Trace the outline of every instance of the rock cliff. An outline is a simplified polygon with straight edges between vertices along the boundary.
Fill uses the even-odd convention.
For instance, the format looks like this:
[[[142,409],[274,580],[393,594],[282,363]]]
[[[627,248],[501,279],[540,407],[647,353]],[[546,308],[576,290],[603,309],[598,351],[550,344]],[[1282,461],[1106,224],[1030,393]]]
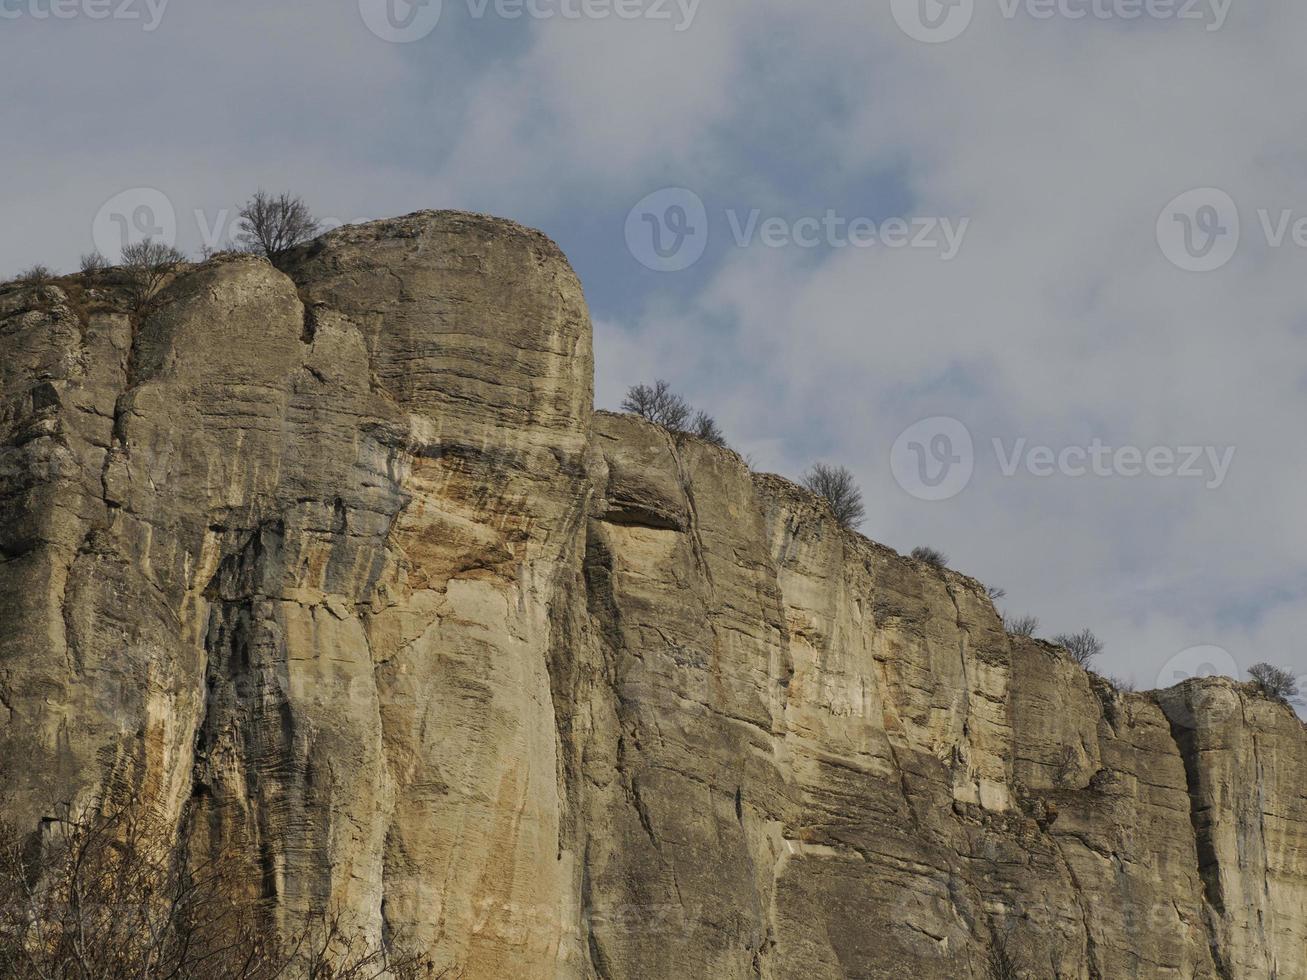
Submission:
[[[291,254],[281,272],[259,258],[223,256],[182,271],[146,318],[128,315],[110,283],[0,288],[0,747],[8,758],[6,817],[35,829],[51,806],[118,792],[150,801],[202,846],[235,850],[282,923],[331,907],[374,936],[402,930],[459,978],[987,978],[999,946],[1028,978],[1307,980],[1307,734],[1291,710],[1221,678],[1150,694],[1121,693],[1038,641],[1009,636],[977,581],[903,557],[838,527],[818,500],[782,478],[753,474],[736,454],[593,408],[591,331],[581,288],[563,256],[546,237],[508,222],[458,213],[425,213],[336,231]]]

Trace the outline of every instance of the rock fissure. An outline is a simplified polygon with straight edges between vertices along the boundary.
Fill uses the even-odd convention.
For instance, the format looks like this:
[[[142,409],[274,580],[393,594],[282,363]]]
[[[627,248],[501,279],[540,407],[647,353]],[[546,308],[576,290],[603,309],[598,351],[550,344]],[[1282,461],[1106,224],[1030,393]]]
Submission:
[[[1105,980],[1097,957],[1097,945],[1093,932],[1093,926],[1087,905],[1088,897],[1067,857],[1060,841],[1054,836],[1053,841],[1067,875],[1074,890],[1075,900],[1080,912],[1081,925],[1084,935],[1086,967],[1088,972],[1089,980]]]
[[[31,738],[0,815],[33,828],[49,804],[121,786],[188,824],[193,848],[227,846],[242,857],[281,925],[332,907],[373,940],[413,942],[461,979],[648,980],[904,976],[928,980],[984,980],[995,936],[1030,976],[1220,980],[1307,980],[1307,737],[1298,721],[1228,681],[1204,678],[1152,696],[1113,691],[1035,641],[1009,637],[978,582],[904,558],[839,527],[806,489],[750,470],[735,454],[626,416],[593,411],[591,329],[579,282],[551,242],[510,222],[445,211],[337,230],[284,257],[285,274],[251,258],[216,259],[184,270],[141,323],[90,305],[80,326],[33,316],[23,293],[0,290],[0,501],[0,739]]]

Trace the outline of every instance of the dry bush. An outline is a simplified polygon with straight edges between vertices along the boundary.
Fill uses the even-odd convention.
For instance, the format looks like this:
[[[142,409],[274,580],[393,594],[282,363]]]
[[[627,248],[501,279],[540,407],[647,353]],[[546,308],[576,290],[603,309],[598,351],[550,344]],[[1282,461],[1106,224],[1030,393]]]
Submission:
[[[861,492],[851,472],[846,468],[817,463],[805,476],[803,482],[808,489],[822,497],[829,503],[837,521],[842,527],[856,529],[866,516]]]
[[[36,264],[20,273],[16,281],[30,287],[42,287],[52,284],[56,277],[54,273],[49,267],[42,264]]]
[[[122,260],[129,300],[133,311],[139,314],[146,312],[170,275],[187,260],[185,255],[175,247],[147,238],[141,242],[132,244],[122,250]]]
[[[426,957],[402,951],[395,942],[380,945],[369,942],[356,932],[349,932],[343,927],[339,916],[320,915],[310,919],[308,925],[287,944],[289,950],[278,963],[281,971],[276,977],[291,980],[415,980],[438,980],[448,975],[448,970],[436,970],[434,964]]]
[[[1039,620],[1033,616],[1025,616],[1015,617],[1004,615],[1003,622],[1006,632],[1014,636],[1033,638],[1039,627]]]
[[[715,420],[705,412],[698,411],[688,431],[692,435],[719,447],[725,448],[728,443]]]
[[[1021,980],[1021,976],[1005,936],[995,933],[992,939],[987,962],[988,980]]]
[[[1007,597],[1007,593],[1004,588],[990,586],[986,588],[986,594],[992,602],[997,602]]]
[[[274,196],[260,189],[241,209],[242,228],[236,239],[245,250],[264,255],[275,265],[288,250],[312,238],[319,232],[319,223],[301,198],[285,193]]]
[[[96,275],[104,272],[110,268],[110,264],[103,254],[96,250],[82,255],[80,259],[80,271],[85,275]]]
[[[1268,663],[1261,663],[1249,668],[1249,674],[1265,696],[1290,705],[1302,700],[1296,678],[1288,671]]]
[[[1073,747],[1065,745],[1058,756],[1058,760],[1055,767],[1055,781],[1059,784],[1066,784],[1079,769],[1079,755]]]
[[[637,415],[674,433],[685,431],[691,419],[692,409],[684,399],[672,391],[669,383],[660,379],[652,386],[641,384],[630,388],[622,405],[623,410]]]
[[[0,977],[10,980],[262,980],[414,980],[437,977],[429,960],[370,943],[344,929],[339,916],[318,916],[298,932],[277,941],[266,927],[265,908],[248,890],[246,868],[236,859],[193,860],[175,844],[169,825],[139,808],[95,806],[83,813],[45,821],[39,841],[0,824]]]
[[[922,546],[914,549],[911,553],[912,558],[938,568],[947,568],[949,559],[946,554],[932,547]]]
[[[1060,634],[1051,641],[1056,645],[1064,648],[1074,661],[1084,667],[1089,667],[1103,651],[1104,645],[1091,630],[1085,629],[1078,633],[1072,634]]]
[[[630,388],[622,404],[622,411],[640,416],[676,435],[689,435],[723,448],[729,445],[714,418],[704,411],[696,412],[685,399],[673,392],[668,381],[659,379],[652,385],[639,384]]]

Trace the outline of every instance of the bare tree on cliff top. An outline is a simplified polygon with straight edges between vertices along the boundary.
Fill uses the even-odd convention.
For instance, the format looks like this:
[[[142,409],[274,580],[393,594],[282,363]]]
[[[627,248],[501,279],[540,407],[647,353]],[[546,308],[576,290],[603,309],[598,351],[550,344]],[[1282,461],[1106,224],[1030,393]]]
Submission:
[[[692,412],[690,405],[680,396],[673,392],[669,383],[660,379],[652,386],[640,384],[630,388],[622,405],[623,410],[640,416],[674,433],[686,431]]]
[[[728,443],[715,420],[705,412],[698,411],[689,429],[690,434],[719,447],[726,447]]]
[[[127,279],[128,294],[134,310],[139,314],[146,311],[170,275],[187,260],[185,255],[173,246],[147,238],[143,241],[126,246],[122,251],[122,263]]]
[[[246,250],[264,255],[275,264],[290,249],[314,237],[319,229],[319,224],[301,198],[285,193],[274,196],[260,189],[241,209],[242,228],[237,237],[238,243]]]
[[[808,489],[826,499],[830,506],[838,523],[845,528],[856,529],[866,516],[861,492],[851,472],[846,468],[817,463],[805,476],[803,482]]]
[[[1032,638],[1039,627],[1039,620],[1033,616],[1022,616],[1018,617],[1005,614],[1003,618],[1004,627],[1009,634],[1022,637]]]
[[[37,264],[20,273],[16,281],[31,287],[41,287],[49,285],[55,280],[55,274],[47,265]]]
[[[1060,634],[1053,638],[1053,643],[1058,646],[1063,647],[1078,664],[1087,668],[1100,656],[1105,646],[1090,629],[1086,629],[1076,634]]]
[[[714,418],[705,411],[695,411],[687,401],[672,391],[670,384],[664,380],[657,380],[652,386],[643,384],[636,385],[630,388],[622,404],[622,410],[639,416],[665,429],[675,435],[689,435],[725,449],[728,445],[723,433]]]
[[[948,556],[936,548],[925,546],[920,546],[913,549],[911,553],[912,558],[938,568],[948,568]]]
[[[1301,703],[1300,691],[1296,678],[1288,671],[1268,663],[1261,663],[1249,668],[1248,672],[1264,695],[1287,704]]]

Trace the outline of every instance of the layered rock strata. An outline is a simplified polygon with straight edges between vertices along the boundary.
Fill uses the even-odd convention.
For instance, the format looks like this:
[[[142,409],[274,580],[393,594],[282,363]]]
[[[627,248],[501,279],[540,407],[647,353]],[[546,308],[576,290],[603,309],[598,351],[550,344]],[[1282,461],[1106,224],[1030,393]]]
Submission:
[[[836,525],[824,504],[782,478],[753,474],[735,453],[593,408],[591,331],[580,283],[550,240],[509,222],[458,213],[426,213],[332,232],[274,266],[253,257],[221,257],[181,272],[145,317],[129,313],[113,280],[0,289],[0,733],[7,818],[34,831],[54,807],[118,793],[149,802],[200,847],[239,853],[272,915],[288,928],[314,910],[337,910],[374,939],[403,934],[460,978],[985,978],[1000,947],[1027,978],[1306,980],[1307,958],[1307,734],[1292,711],[1228,680],[1195,681],[1163,693],[1121,693],[1042,642],[1009,636],[979,582],[898,555]]]

